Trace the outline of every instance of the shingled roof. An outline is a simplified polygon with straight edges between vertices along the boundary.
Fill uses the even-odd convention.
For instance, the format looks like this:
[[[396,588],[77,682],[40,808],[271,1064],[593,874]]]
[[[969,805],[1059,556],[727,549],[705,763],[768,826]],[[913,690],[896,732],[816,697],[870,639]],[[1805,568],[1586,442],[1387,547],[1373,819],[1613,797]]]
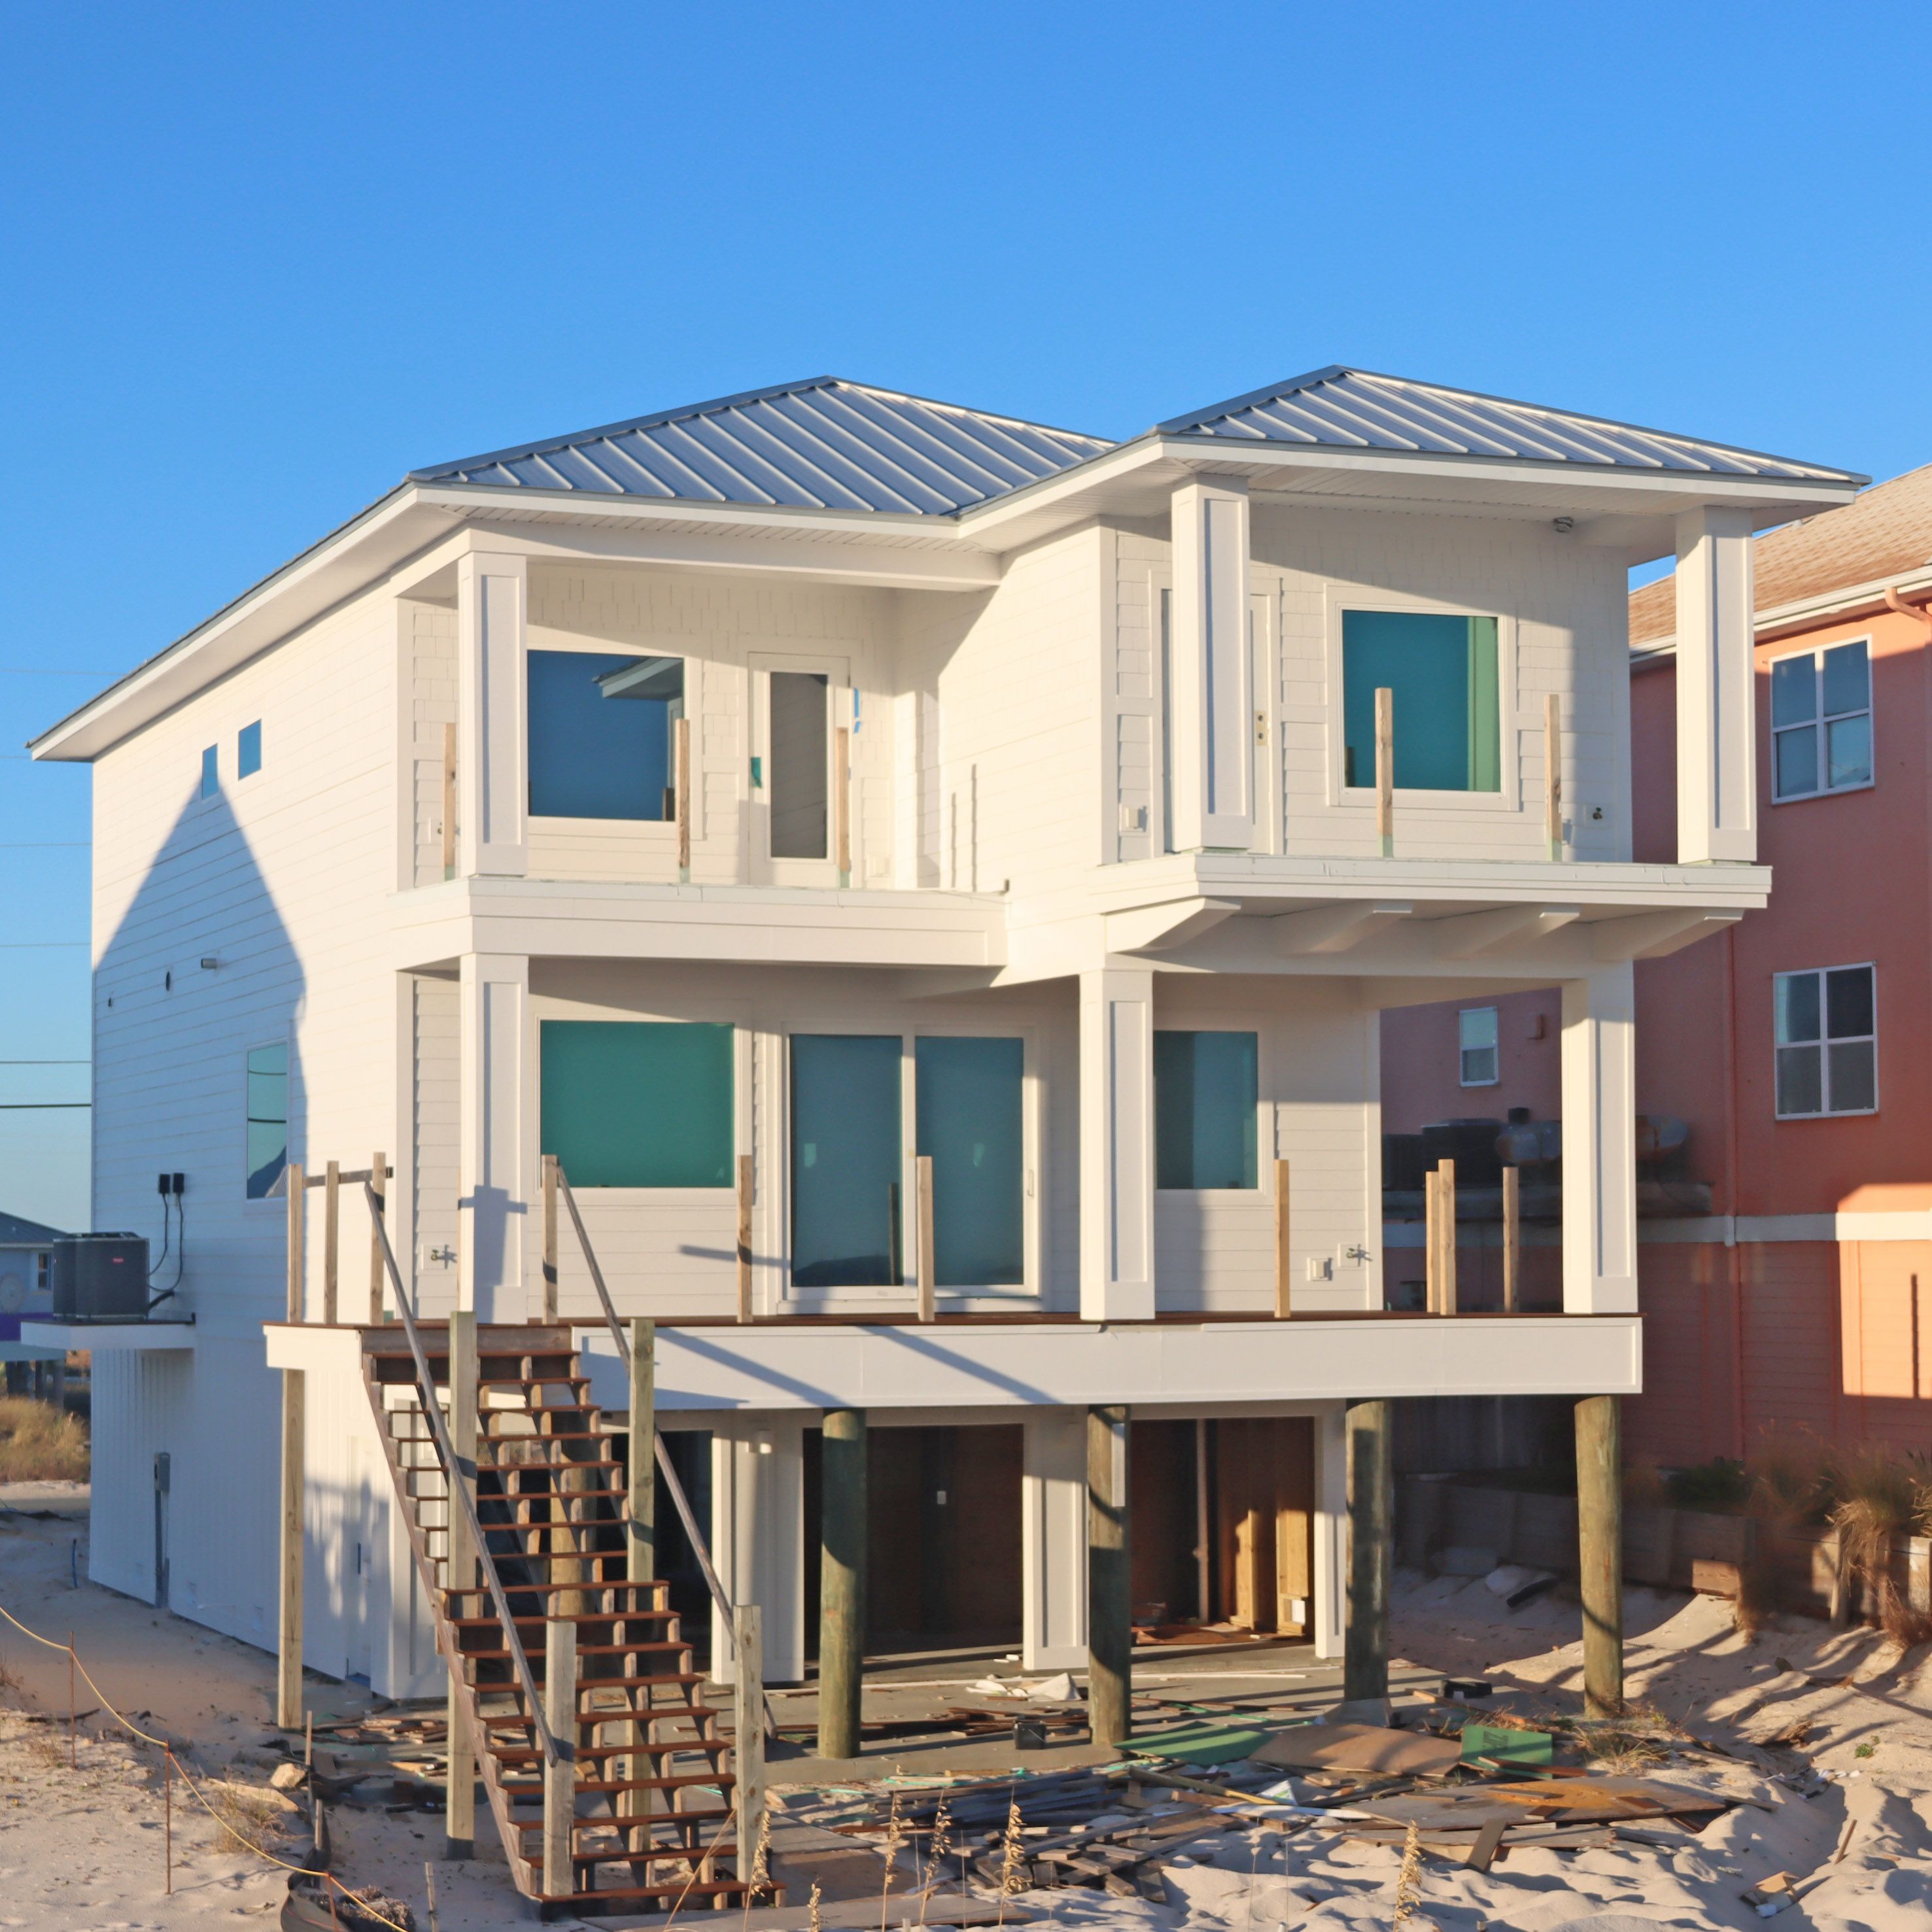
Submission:
[[[1922,571],[1932,563],[1932,464],[1867,490],[1851,503],[1767,532],[1754,539],[1755,607],[1759,612]],[[1630,637],[1633,647],[1655,643],[1674,634],[1675,577],[1667,575],[1632,592],[1629,602]]]

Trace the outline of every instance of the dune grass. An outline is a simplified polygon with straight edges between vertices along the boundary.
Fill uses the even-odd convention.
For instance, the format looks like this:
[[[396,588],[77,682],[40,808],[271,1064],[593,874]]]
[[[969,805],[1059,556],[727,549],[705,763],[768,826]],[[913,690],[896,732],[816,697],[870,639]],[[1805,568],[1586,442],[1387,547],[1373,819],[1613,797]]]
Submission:
[[[85,1480],[90,1469],[89,1439],[86,1426],[74,1416],[56,1410],[50,1404],[23,1396],[0,1396],[0,1481],[62,1480]]]

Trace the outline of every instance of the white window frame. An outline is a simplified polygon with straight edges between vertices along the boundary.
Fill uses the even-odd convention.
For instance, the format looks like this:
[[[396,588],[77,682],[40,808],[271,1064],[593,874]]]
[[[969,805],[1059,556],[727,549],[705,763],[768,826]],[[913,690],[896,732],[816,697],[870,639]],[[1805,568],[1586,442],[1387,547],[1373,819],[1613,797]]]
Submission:
[[[1346,784],[1344,618],[1349,611],[1489,618],[1497,623],[1499,786],[1496,792],[1399,788],[1396,794],[1399,810],[1515,813],[1522,810],[1521,724],[1518,718],[1518,626],[1516,618],[1496,609],[1356,590],[1331,584],[1325,598],[1324,669],[1327,692],[1328,802],[1330,806],[1373,817],[1377,791],[1372,777],[1366,785]]]
[[[1816,709],[1814,718],[1807,724],[1780,728],[1775,722],[1774,703],[1768,694],[1767,712],[1772,802],[1775,805],[1839,796],[1875,788],[1876,769],[1876,712],[1873,684],[1874,658],[1872,638],[1863,634],[1784,652],[1766,660],[1767,677],[1774,680],[1777,665],[1804,656],[1813,659]],[[1828,776],[1827,734],[1828,724],[1862,716],[1869,720],[1870,735],[1870,774],[1863,781],[1835,787],[1823,782],[1808,791],[1781,792],[1778,789],[1778,740],[1784,732],[1808,729],[1817,733],[1817,771],[1821,779]],[[1864,710],[1828,715],[1825,712],[1823,657],[1829,650],[1863,644],[1867,656],[1867,700]]]
[[[1464,1088],[1492,1087],[1501,1084],[1499,1007],[1492,1006],[1457,1010],[1457,1042],[1459,1084]],[[1493,1038],[1487,1045],[1472,1046],[1464,1038],[1464,1022],[1480,1015],[1486,1015],[1492,1023]],[[1487,1079],[1472,1079],[1467,1073],[1467,1056],[1470,1052],[1488,1051],[1495,1056],[1496,1072]]]
[[[1870,1116],[1880,1110],[1876,1045],[1877,993],[1876,963],[1853,962],[1816,968],[1796,969],[1772,974],[1772,1088],[1774,1118],[1781,1120],[1801,1121]],[[1814,1112],[1786,1112],[1778,1106],[1777,1055],[1784,1045],[1809,1046],[1815,1042],[1780,1042],[1777,1037],[1777,986],[1780,981],[1809,976],[1819,981],[1820,1034],[1816,1044],[1820,1054],[1820,1093],[1822,1105]],[[1868,1034],[1838,1036],[1830,1034],[1824,980],[1832,972],[1862,970],[1871,974],[1873,1031]],[[1858,1043],[1869,1040],[1873,1049],[1873,1102],[1870,1106],[1843,1109],[1830,1107],[1830,1062],[1828,1048],[1833,1045]]]
[[[608,848],[622,840],[637,842],[639,850],[657,858],[676,851],[679,831],[674,817],[658,820],[579,817],[564,814],[540,814],[528,810],[530,778],[529,659],[536,654],[568,654],[677,658],[684,664],[686,718],[692,718],[690,689],[694,665],[687,640],[662,644],[655,642],[638,644],[547,633],[527,639],[520,673],[524,684],[522,763],[526,822],[532,833],[568,834]],[[698,816],[698,734],[694,728],[692,798],[694,822]],[[676,787],[675,758],[668,765],[670,787]],[[694,821],[692,835],[694,842],[699,833]]]
[[[838,882],[836,855],[838,805],[836,796],[836,731],[851,726],[853,715],[851,661],[847,656],[824,653],[756,651],[747,653],[751,700],[746,782],[750,805],[751,874],[754,882],[783,886],[836,886]],[[826,852],[824,859],[774,859],[770,852],[770,679],[774,671],[823,675],[826,680],[827,712],[826,743]],[[751,782],[754,759],[757,761],[759,783]]]

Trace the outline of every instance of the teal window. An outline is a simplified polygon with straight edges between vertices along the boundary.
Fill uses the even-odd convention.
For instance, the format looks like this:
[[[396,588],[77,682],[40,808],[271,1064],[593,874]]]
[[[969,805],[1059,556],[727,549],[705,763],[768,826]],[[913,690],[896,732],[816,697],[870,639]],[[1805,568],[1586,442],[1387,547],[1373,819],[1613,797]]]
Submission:
[[[1493,617],[1466,617],[1406,612],[1348,610],[1343,613],[1343,710],[1346,785],[1372,788],[1376,784],[1376,692],[1384,687],[1392,692],[1394,788],[1398,789],[1476,792],[1498,792],[1501,782],[1498,620]]]
[[[572,1187],[722,1188],[733,1186],[735,1150],[734,1028],[722,1023],[543,1021],[540,1027],[540,1134],[542,1152],[556,1156]]]
[[[901,1190],[902,1042],[898,1036],[793,1036],[790,1042],[791,1280],[800,1287],[894,1286],[902,1281]]]
[[[1253,1033],[1156,1030],[1154,1035],[1156,1130],[1156,1185],[1162,1190],[1255,1189],[1258,1185],[1258,1040]]]
[[[684,706],[682,660],[655,656],[532,650],[527,657],[530,812],[533,815],[665,821],[675,818],[674,734]]]
[[[246,1197],[252,1200],[267,1198],[286,1168],[288,1156],[288,1051],[286,1042],[248,1049],[246,1059]]]
[[[1873,781],[1871,690],[1868,643],[1862,640],[1778,659],[1770,666],[1774,798],[1779,801],[1868,786]]]
[[[1019,1284],[1024,1277],[1024,1215],[1023,1045],[1016,1037],[921,1037],[916,1043],[916,1151],[933,1160],[935,1285],[951,1287]]]
[[[211,746],[206,748],[202,754],[199,796],[204,800],[214,796],[218,792],[220,785],[219,772],[218,747]]]
[[[238,778],[244,778],[259,772],[262,764],[262,727],[259,720],[242,728],[238,735],[237,768]]]
[[[830,682],[825,674],[773,671],[770,677],[770,752],[769,787],[770,855],[773,859],[823,859],[828,856]]]

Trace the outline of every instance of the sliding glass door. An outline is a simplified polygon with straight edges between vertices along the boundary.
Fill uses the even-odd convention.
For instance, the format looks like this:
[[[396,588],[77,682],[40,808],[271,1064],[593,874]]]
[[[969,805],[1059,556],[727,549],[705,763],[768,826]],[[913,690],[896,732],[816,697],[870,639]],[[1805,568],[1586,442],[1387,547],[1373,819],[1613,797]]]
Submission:
[[[893,1286],[902,1282],[902,1040],[900,1036],[793,1035],[790,1042],[790,1119],[791,1280],[794,1288]]]

